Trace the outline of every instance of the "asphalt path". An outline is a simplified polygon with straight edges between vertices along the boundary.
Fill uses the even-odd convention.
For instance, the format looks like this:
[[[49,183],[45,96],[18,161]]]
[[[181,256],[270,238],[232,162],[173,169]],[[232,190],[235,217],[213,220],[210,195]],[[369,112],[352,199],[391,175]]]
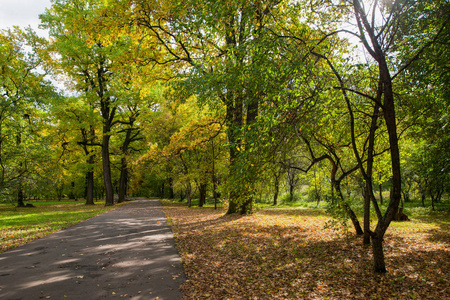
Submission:
[[[116,209],[25,245],[0,254],[0,299],[11,300],[56,299],[80,299],[84,300],[99,299],[165,299],[174,300],[183,298],[179,287],[185,280],[182,264],[174,244],[173,236],[159,200],[150,199],[138,199]]]

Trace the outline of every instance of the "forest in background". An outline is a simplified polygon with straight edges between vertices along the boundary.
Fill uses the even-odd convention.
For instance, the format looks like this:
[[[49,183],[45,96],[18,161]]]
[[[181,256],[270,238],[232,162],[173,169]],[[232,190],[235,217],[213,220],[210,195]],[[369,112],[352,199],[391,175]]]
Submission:
[[[255,203],[288,204],[299,202],[325,205],[338,222],[348,220],[366,244],[372,243],[375,271],[384,272],[383,237],[392,220],[406,217],[398,210],[412,200],[424,207],[448,210],[450,153],[449,122],[449,0],[411,1],[407,0],[353,1],[342,0],[258,1],[227,0],[223,1],[55,0],[41,17],[41,27],[49,30],[49,39],[40,38],[30,29],[11,28],[0,31],[1,98],[0,107],[0,199],[24,207],[26,199],[85,199],[86,204],[93,204],[96,197],[104,199],[107,206],[124,201],[127,196],[175,198],[202,206],[208,202],[228,206],[228,213],[251,214]],[[65,92],[56,90],[55,81],[64,82]]]

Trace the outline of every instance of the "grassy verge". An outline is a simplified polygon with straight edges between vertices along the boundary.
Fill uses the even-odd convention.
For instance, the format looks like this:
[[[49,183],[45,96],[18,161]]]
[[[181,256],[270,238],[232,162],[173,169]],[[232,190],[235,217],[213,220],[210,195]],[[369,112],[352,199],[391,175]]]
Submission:
[[[438,215],[423,215],[408,222],[393,222],[385,238],[385,254],[388,273],[383,276],[372,273],[371,248],[362,245],[361,238],[349,233],[337,232],[323,227],[329,219],[321,209],[301,208],[261,208],[255,214],[247,216],[232,215],[224,216],[224,210],[215,210],[210,208],[190,209],[181,204],[164,201],[165,211],[172,225],[188,279],[183,288],[186,299],[444,299],[450,292],[450,261],[449,257],[450,233],[450,214],[442,212]]]
[[[36,206],[32,208],[18,208],[14,207],[10,204],[0,204],[0,253],[24,244],[75,224],[103,213],[116,207],[105,207],[100,201],[97,205],[91,206],[86,206],[83,202],[67,201],[36,201],[32,204]]]

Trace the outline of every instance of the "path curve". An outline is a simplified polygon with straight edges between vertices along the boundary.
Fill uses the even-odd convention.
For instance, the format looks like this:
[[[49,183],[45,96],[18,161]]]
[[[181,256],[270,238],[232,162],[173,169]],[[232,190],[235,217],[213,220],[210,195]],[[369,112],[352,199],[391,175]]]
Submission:
[[[183,298],[179,288],[185,278],[180,258],[175,248],[173,236],[159,200],[151,199],[138,199],[116,209],[25,245],[0,254],[0,299],[11,300],[56,299],[80,299],[84,300],[99,299],[143,299],[174,300]]]

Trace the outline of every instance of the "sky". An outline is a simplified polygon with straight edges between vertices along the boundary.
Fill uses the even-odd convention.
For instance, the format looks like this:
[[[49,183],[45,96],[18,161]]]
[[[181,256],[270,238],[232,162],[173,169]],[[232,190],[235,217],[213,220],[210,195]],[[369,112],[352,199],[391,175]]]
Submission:
[[[17,25],[22,28],[26,27],[29,25],[37,32],[39,36],[48,37],[46,31],[40,30],[38,26],[40,22],[39,18],[39,14],[44,13],[46,8],[51,6],[50,0],[0,0],[0,29],[4,29],[12,27],[13,25]]]

